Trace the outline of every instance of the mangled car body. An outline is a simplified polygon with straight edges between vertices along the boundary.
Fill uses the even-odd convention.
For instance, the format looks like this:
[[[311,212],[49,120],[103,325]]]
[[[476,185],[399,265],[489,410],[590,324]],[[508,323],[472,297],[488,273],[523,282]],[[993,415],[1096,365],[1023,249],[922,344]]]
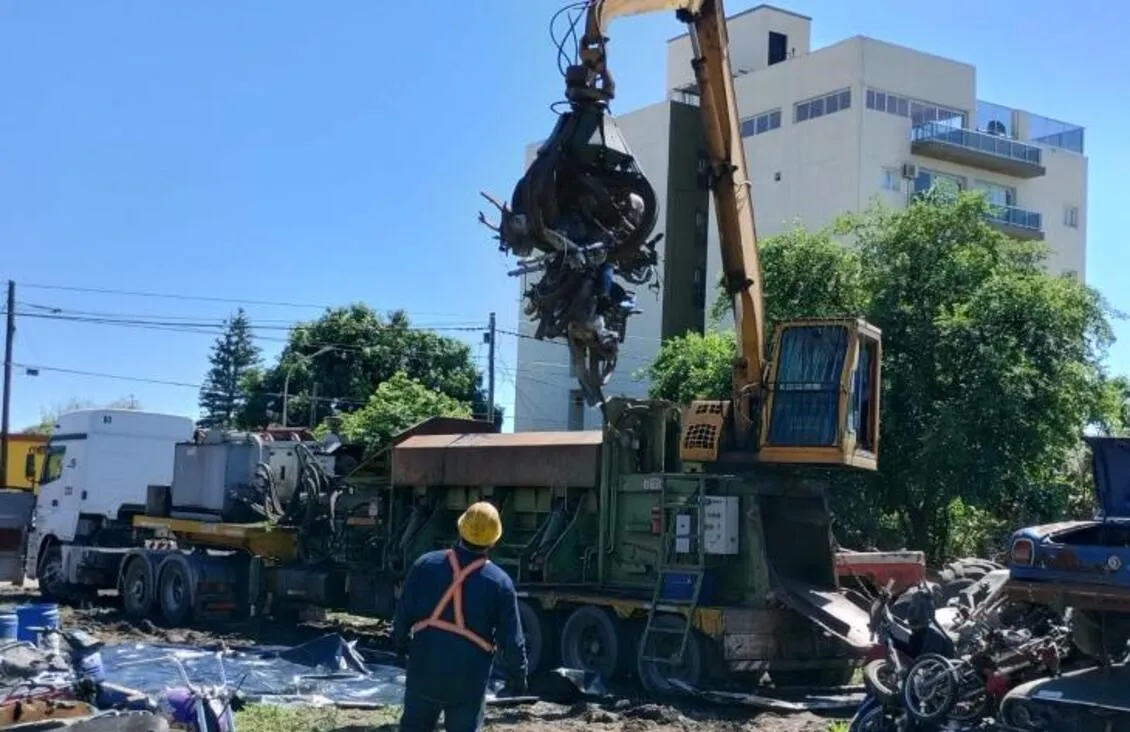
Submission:
[[[1064,522],[1025,528],[1015,532],[1011,540],[1009,594],[1014,597],[1060,609],[1073,608],[1074,641],[1081,651],[1099,660],[1122,654],[1130,637],[1130,438],[1087,438],[1092,454],[1092,466],[1098,515],[1094,520]]]

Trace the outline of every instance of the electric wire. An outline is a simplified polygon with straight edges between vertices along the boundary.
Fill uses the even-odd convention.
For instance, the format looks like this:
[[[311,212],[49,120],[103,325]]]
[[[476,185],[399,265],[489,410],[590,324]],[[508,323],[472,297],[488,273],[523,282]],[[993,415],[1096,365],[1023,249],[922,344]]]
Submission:
[[[328,310],[341,307],[322,304],[212,296],[181,293],[163,293],[148,291],[37,283],[17,281],[16,285],[20,288],[75,292],[82,293],[150,298],[159,298],[175,300],[220,303],[238,305],[251,305],[286,308]],[[425,313],[421,312],[417,315],[428,315],[462,317],[449,313]]]

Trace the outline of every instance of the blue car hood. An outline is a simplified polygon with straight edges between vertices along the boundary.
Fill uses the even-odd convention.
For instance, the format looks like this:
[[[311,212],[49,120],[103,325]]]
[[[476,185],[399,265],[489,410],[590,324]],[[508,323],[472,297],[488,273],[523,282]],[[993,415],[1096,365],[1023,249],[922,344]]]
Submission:
[[[1104,519],[1123,519],[1130,518],[1130,438],[1086,437],[1086,441],[1092,450],[1092,470],[1097,501]]]

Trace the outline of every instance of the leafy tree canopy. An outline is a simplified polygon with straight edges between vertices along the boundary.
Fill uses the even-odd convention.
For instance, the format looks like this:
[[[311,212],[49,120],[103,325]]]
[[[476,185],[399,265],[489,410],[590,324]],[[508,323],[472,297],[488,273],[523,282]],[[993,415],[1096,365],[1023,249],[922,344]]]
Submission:
[[[342,416],[338,435],[349,442],[358,442],[366,445],[371,452],[387,445],[396,434],[428,418],[436,416],[469,418],[472,411],[469,403],[455,399],[409,376],[404,371],[398,371],[380,384],[362,408]]]
[[[142,404],[131,395],[103,404],[99,404],[89,400],[83,400],[73,397],[66,402],[55,405],[48,409],[42,409],[40,423],[24,428],[21,432],[25,434],[49,434],[60,415],[78,410],[104,408],[105,409],[123,409],[138,410],[142,409]]]
[[[951,552],[956,529],[966,534],[971,520],[993,529],[1006,517],[1008,526],[1067,515],[1080,506],[1078,491],[1069,489],[1085,426],[1113,432],[1124,428],[1127,382],[1108,379],[1101,364],[1112,338],[1107,307],[1095,291],[1068,277],[1050,275],[1042,268],[1047,252],[1042,244],[1008,239],[985,222],[990,205],[978,194],[927,197],[900,211],[877,208],[844,218],[824,232],[795,231],[762,243],[766,313],[770,325],[784,319],[817,316],[863,316],[883,330],[883,379],[880,471],[872,476],[837,474],[833,501],[838,510],[841,536],[861,544],[909,542],[938,556]],[[732,335],[725,331],[668,340],[647,372],[655,397],[686,400],[693,397],[728,398]],[[720,318],[727,301],[713,311]]]
[[[367,406],[376,389],[398,373],[456,401],[469,404],[476,417],[484,418],[487,410],[481,375],[475,366],[470,347],[461,340],[414,327],[404,311],[396,311],[385,317],[362,303],[328,310],[317,319],[294,326],[275,366],[247,373],[244,379],[244,389],[251,395],[240,419],[244,425],[262,425],[275,420],[281,412],[284,387],[289,395],[288,424],[308,424],[312,391],[316,384],[318,394],[314,423],[318,423],[332,411],[348,414]],[[496,406],[496,422],[501,423],[501,410]]]

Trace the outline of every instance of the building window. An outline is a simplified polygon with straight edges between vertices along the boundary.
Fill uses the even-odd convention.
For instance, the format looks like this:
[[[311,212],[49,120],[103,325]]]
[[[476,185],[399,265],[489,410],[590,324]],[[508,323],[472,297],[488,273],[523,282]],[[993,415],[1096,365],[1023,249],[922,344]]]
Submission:
[[[571,431],[579,431],[584,429],[584,411],[585,407],[583,395],[580,390],[569,390],[569,405],[567,429]]]
[[[851,103],[851,89],[848,88],[802,102],[797,103],[794,108],[794,122],[800,122],[832,114],[839,111],[850,109]]]
[[[1064,226],[1071,228],[1078,228],[1079,224],[1079,212],[1077,206],[1069,205],[1064,208]]]
[[[705,272],[704,268],[696,267],[693,274],[692,299],[692,303],[693,307],[699,310],[704,309],[705,305],[706,295]]]
[[[781,126],[781,110],[777,109],[745,119],[741,123],[741,133],[742,137],[748,137],[777,129]]]
[[[770,31],[768,35],[768,65],[773,65],[782,62],[787,59],[788,51],[788,37],[784,34]]]
[[[1013,187],[1006,186],[979,180],[975,180],[973,188],[984,193],[989,203],[995,206],[1015,207],[1017,199],[1016,189]]]
[[[881,181],[880,185],[883,190],[897,192],[902,191],[901,170],[894,168],[884,168],[882,172]]]
[[[940,190],[956,194],[967,187],[967,182],[963,177],[926,169],[919,167],[917,176],[914,180],[914,195],[921,195],[927,192],[936,184]]]
[[[873,89],[867,89],[865,97],[865,106],[869,109],[911,119],[912,125],[918,125],[931,122],[957,127],[964,127],[968,115],[963,111],[905,97]]]

